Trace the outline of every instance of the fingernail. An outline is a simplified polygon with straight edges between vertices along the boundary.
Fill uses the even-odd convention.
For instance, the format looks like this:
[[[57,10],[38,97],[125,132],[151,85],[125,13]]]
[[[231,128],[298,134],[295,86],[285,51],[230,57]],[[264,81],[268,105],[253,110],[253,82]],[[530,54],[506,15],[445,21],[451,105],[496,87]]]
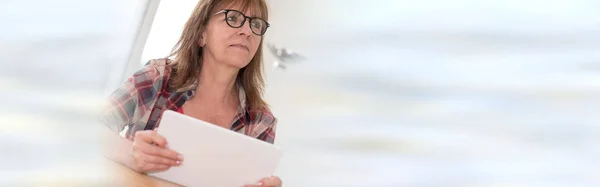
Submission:
[[[181,163],[181,161],[176,161],[175,163],[178,165],[182,164]]]
[[[183,156],[181,155],[179,155],[177,156],[179,160],[183,160]]]
[[[165,146],[168,150],[169,147],[168,144],[165,144]]]
[[[262,186],[264,184],[262,182],[258,182],[257,185]]]

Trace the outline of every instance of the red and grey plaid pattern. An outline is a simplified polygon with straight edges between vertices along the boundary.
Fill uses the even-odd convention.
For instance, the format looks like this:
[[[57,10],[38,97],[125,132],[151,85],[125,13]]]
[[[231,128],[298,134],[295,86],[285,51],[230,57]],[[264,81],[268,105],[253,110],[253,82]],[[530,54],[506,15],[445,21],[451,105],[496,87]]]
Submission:
[[[180,107],[188,100],[194,96],[196,86],[194,85],[180,92],[171,91],[165,86],[170,76],[170,67],[168,59],[153,59],[144,68],[138,71],[132,76],[119,88],[110,95],[108,101],[108,106],[102,116],[102,122],[115,132],[121,132],[127,126],[126,138],[132,138],[138,130],[151,129],[158,127],[163,112],[166,110],[176,110]],[[259,110],[251,110],[247,108],[244,90],[240,88],[240,101],[241,105],[231,127],[231,130],[271,143],[274,143],[277,122],[276,118],[269,111]]]

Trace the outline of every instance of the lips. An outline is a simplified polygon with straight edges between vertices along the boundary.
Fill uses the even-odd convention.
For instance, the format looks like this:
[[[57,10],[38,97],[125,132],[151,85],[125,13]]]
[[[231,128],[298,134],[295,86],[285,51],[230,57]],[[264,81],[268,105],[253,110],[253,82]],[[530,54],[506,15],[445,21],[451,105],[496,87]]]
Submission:
[[[249,51],[249,49],[247,45],[241,44],[233,44],[229,46],[234,47],[235,47],[244,49]]]

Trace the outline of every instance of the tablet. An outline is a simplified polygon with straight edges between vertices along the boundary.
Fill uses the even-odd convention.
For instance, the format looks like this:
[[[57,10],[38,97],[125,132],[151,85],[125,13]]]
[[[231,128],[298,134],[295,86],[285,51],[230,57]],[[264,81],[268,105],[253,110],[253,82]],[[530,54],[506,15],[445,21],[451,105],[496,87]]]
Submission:
[[[148,174],[148,175],[175,183],[184,186],[237,187],[247,184],[254,184],[264,177],[268,177],[272,175],[277,167],[282,153],[279,147],[274,145],[216,125],[169,110],[166,110],[163,115],[157,132],[166,138],[169,148],[182,154],[184,159],[181,166],[176,167],[172,167],[166,171]]]

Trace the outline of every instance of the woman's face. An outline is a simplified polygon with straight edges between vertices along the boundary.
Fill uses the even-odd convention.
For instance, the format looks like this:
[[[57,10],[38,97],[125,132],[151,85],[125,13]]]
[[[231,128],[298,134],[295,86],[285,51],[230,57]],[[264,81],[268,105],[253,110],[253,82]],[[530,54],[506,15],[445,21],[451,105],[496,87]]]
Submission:
[[[264,20],[256,18],[257,11],[250,11],[242,12],[237,9],[227,7],[219,11],[210,18],[206,30],[202,34],[202,38],[201,45],[204,45],[204,55],[210,55],[217,61],[240,69],[246,66],[251,61],[258,49],[262,36],[266,30],[268,24]]]

